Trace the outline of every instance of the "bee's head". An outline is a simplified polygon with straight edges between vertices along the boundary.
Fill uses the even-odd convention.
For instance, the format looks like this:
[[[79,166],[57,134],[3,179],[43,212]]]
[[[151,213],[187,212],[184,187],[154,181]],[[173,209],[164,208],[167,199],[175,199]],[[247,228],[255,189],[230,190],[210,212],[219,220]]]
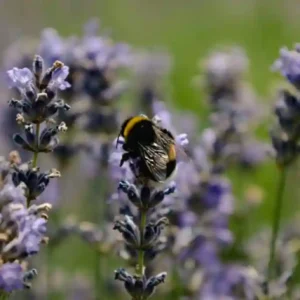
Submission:
[[[120,137],[121,136],[126,139],[132,128],[138,123],[143,120],[147,120],[149,119],[146,115],[140,114],[142,115],[133,116],[128,118],[122,123],[120,131],[118,136],[117,141],[116,147],[118,146],[118,142]]]

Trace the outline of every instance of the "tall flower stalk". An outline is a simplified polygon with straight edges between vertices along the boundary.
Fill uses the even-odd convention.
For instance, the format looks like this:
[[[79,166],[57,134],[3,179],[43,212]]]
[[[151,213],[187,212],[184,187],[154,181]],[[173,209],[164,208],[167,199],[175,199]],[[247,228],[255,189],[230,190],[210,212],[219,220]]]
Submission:
[[[118,111],[116,107],[116,101],[122,93],[124,89],[124,85],[119,81],[114,79],[117,69],[126,66],[128,62],[129,48],[126,44],[113,43],[108,37],[99,35],[99,28],[97,20],[91,20],[85,27],[85,33],[79,46],[81,55],[77,59],[81,62],[82,84],[82,92],[88,99],[86,107],[79,120],[82,129],[90,139],[85,145],[90,159],[94,167],[94,172],[89,189],[89,201],[97,201],[93,206],[93,221],[101,227],[103,226],[106,218],[106,211],[105,202],[109,197],[111,190],[110,179],[108,169],[109,162],[108,161],[113,138],[118,130]],[[99,251],[95,251],[94,277],[95,285],[96,299],[102,299],[105,287],[102,272],[105,267],[105,259],[100,255]],[[99,193],[103,199],[99,200]]]
[[[279,174],[279,179],[278,186],[277,195],[275,203],[273,216],[272,233],[270,245],[270,251],[268,269],[268,278],[269,282],[275,275],[276,277],[276,244],[280,228],[281,215],[282,211],[283,204],[284,194],[286,183],[286,179],[287,169],[283,168]]]
[[[293,93],[286,89],[281,89],[275,106],[276,124],[271,132],[271,137],[274,150],[276,157],[276,162],[280,170],[277,194],[273,216],[272,235],[270,245],[270,252],[267,278],[269,282],[277,276],[277,260],[276,256],[277,252],[276,246],[280,229],[281,214],[283,207],[283,200],[286,183],[287,172],[289,168],[296,160],[300,151],[300,100],[297,92]],[[273,64],[273,69],[281,72],[282,75],[298,90],[300,86],[299,83],[300,73],[298,65],[299,65],[300,57],[299,47],[296,46],[295,50],[290,51],[286,48],[280,49],[280,58]]]
[[[165,280],[167,273],[163,272],[155,276],[147,277],[146,261],[150,261],[159,253],[161,246],[161,235],[164,228],[168,223],[166,216],[158,216],[154,214],[155,210],[168,194],[172,194],[175,190],[175,186],[171,186],[163,190],[156,190],[145,185],[139,186],[132,184],[127,181],[121,181],[118,188],[127,195],[128,199],[137,209],[138,213],[136,217],[127,215],[122,219],[116,221],[114,229],[122,233],[126,245],[131,251],[131,253],[135,253],[136,263],[136,274],[132,275],[122,268],[115,270],[115,279],[124,282],[124,286],[127,292],[132,298],[132,300],[146,300],[153,294],[157,285],[161,284]]]
[[[137,270],[137,274],[142,277],[144,274],[145,263],[144,262],[144,251],[143,249],[139,249],[138,251],[138,255]],[[140,210],[140,218],[139,227],[140,233],[143,233],[145,229],[147,220],[147,210],[142,210],[144,209]],[[141,234],[141,245],[143,242],[143,237]]]
[[[48,69],[44,72],[44,60],[36,54],[33,61],[32,71],[27,68],[20,69],[16,67],[6,72],[10,88],[15,88],[20,95],[20,99],[13,99],[9,101],[10,106],[18,110],[16,122],[24,129],[24,134],[17,133],[13,135],[14,142],[23,149],[32,153],[32,161],[22,164],[19,155],[12,151],[8,162],[2,161],[1,166],[1,234],[6,237],[5,242],[1,247],[0,290],[2,299],[7,299],[14,291],[31,287],[30,281],[37,275],[36,269],[28,270],[26,258],[38,253],[41,243],[47,242],[46,231],[46,226],[51,205],[47,203],[38,205],[33,202],[43,193],[52,178],[60,177],[60,171],[53,169],[42,173],[38,166],[38,159],[39,153],[51,152],[59,142],[57,135],[60,131],[65,131],[66,127],[63,122],[56,126],[53,117],[61,109],[67,110],[71,108],[62,100],[57,98],[57,91],[71,86],[65,80],[68,74],[68,67],[58,60]]]

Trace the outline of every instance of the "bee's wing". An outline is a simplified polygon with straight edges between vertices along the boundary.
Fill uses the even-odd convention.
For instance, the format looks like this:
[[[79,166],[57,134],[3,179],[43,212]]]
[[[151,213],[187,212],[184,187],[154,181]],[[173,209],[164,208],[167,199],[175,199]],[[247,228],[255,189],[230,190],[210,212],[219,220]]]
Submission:
[[[158,144],[162,146],[162,148],[166,150],[169,149],[170,145],[175,143],[174,137],[172,135],[167,129],[161,128],[157,126],[155,126],[153,127],[156,135],[156,140]]]
[[[189,154],[189,149],[185,149],[185,148],[181,146],[176,144],[175,148],[176,152],[176,158],[178,162],[183,162],[187,163],[192,161],[192,157],[190,153]]]
[[[171,133],[166,129],[156,126],[154,127],[156,134],[158,143],[165,149],[168,150],[171,144],[175,144],[176,156],[176,160],[186,162],[190,162],[191,160],[191,154],[187,152],[189,151],[187,149],[175,142],[175,139]]]
[[[165,180],[166,178],[166,171],[168,160],[168,156],[165,150],[160,145],[156,143],[152,143],[151,145],[139,145],[141,156],[143,159],[148,169],[149,170],[156,181],[161,182]]]

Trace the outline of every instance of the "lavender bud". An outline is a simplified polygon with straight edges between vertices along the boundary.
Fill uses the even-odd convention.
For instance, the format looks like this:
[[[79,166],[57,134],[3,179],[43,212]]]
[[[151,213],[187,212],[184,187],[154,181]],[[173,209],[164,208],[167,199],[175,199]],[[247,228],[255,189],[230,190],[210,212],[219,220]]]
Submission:
[[[141,299],[145,300],[152,296],[156,286],[157,286],[161,283],[163,283],[166,277],[167,273],[164,272],[152,277],[150,277],[147,281],[144,276],[142,278],[135,276],[133,276],[126,272],[125,269],[121,268],[115,271],[115,279],[118,280],[123,281],[124,283],[125,288],[129,294],[134,299]]]
[[[13,135],[13,139],[16,145],[17,145],[25,150],[33,152],[35,152],[35,148],[34,145],[31,144],[27,142],[26,138],[22,137],[23,136],[17,133]]]
[[[156,206],[161,203],[164,199],[165,196],[174,193],[176,189],[176,185],[174,184],[171,185],[171,186],[167,188],[163,191],[161,191],[155,192],[151,198],[151,200],[149,206],[151,208]]]
[[[61,175],[58,173],[52,171],[54,170],[51,170],[47,172],[39,172],[39,169],[32,169],[26,170],[18,169],[16,166],[15,170],[12,175],[12,179],[15,186],[17,186],[21,183],[25,184],[26,190],[26,194],[28,198],[29,202],[37,198],[44,190],[49,183],[51,177],[52,178],[58,177]]]
[[[138,191],[135,185],[129,183],[125,181],[121,181],[119,184],[118,189],[122,190],[123,192],[127,194],[129,201],[131,201],[135,206],[140,207],[141,207],[141,200],[139,196],[138,195]]]
[[[41,75],[42,75],[44,68],[44,61],[41,56],[37,55],[35,55],[33,62],[33,72],[35,76],[37,83],[39,83]]]
[[[161,232],[165,226],[169,223],[167,218],[166,217],[162,217],[164,218],[161,218],[154,223],[148,223],[145,229],[143,242],[141,246],[142,246],[143,249],[151,248],[150,249],[156,245],[160,237],[161,233]]]
[[[132,275],[130,275],[124,268],[120,268],[115,271],[115,280],[123,281],[124,283],[125,288],[131,296],[134,293],[135,281]]]
[[[37,93],[33,85],[29,85],[26,89],[26,93],[25,93],[27,98],[32,102],[34,102],[37,96]]]
[[[125,216],[125,220],[121,221],[121,220],[116,221],[115,224],[113,228],[114,230],[118,230],[122,234],[124,239],[127,244],[137,249],[140,245],[140,233],[138,228],[134,222],[133,221],[131,217],[127,216]]]
[[[59,140],[57,136],[60,131],[64,131],[65,129],[65,127],[61,127],[60,125],[53,128],[45,128],[42,132],[39,139],[39,144],[38,151],[41,152],[51,152],[55,149],[59,142]]]
[[[144,281],[143,279],[138,277],[134,277],[135,279],[135,284],[133,293],[131,295],[134,297],[139,297],[143,296],[144,288]]]
[[[155,276],[150,277],[147,282],[146,285],[146,287],[144,293],[144,299],[148,299],[151,295],[152,296],[155,290],[155,289],[159,284],[164,283],[165,279],[167,275],[166,271],[161,273]]]
[[[25,132],[25,136],[28,144],[30,144],[33,149],[36,146],[34,145],[35,141],[35,135],[33,129],[33,125],[31,124],[27,125],[26,124],[24,128]]]
[[[37,270],[36,269],[32,269],[30,270],[25,272],[23,278],[23,279],[25,282],[33,280],[38,274]]]

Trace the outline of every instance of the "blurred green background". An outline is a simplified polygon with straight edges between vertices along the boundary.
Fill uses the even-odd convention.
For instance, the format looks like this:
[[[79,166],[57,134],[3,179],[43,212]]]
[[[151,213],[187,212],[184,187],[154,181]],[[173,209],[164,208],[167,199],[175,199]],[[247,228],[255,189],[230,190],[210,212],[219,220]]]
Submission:
[[[279,75],[270,73],[270,66],[277,57],[279,48],[285,45],[290,47],[300,39],[300,2],[295,0],[111,0],[2,0],[0,6],[0,50],[4,50],[11,42],[24,35],[38,36],[43,27],[54,27],[63,35],[80,34],[84,23],[91,17],[100,17],[102,30],[111,30],[114,40],[129,42],[132,46],[165,49],[170,52],[174,60],[174,65],[171,75],[171,92],[172,98],[179,109],[189,109],[199,116],[204,124],[207,117],[206,110],[204,106],[204,94],[192,86],[191,81],[198,71],[198,62],[200,58],[204,58],[211,50],[220,45],[241,45],[246,51],[250,60],[250,67],[249,80],[254,86],[257,91],[266,101],[270,101],[270,110],[273,82],[280,79]],[[257,171],[241,175],[239,170],[232,171],[230,175],[233,179],[234,189],[238,198],[242,195],[244,188],[251,184],[260,184],[265,190],[265,198],[262,206],[252,218],[251,231],[255,231],[262,223],[270,222],[272,203],[276,190],[277,171],[272,163],[268,163]],[[286,197],[284,214],[289,215],[296,210],[297,204],[299,173],[296,169],[291,171]],[[270,124],[266,124],[258,134],[266,138]],[[79,248],[78,256],[84,256],[87,250]],[[74,257],[69,263],[74,263]],[[110,273],[113,267],[108,267]]]

